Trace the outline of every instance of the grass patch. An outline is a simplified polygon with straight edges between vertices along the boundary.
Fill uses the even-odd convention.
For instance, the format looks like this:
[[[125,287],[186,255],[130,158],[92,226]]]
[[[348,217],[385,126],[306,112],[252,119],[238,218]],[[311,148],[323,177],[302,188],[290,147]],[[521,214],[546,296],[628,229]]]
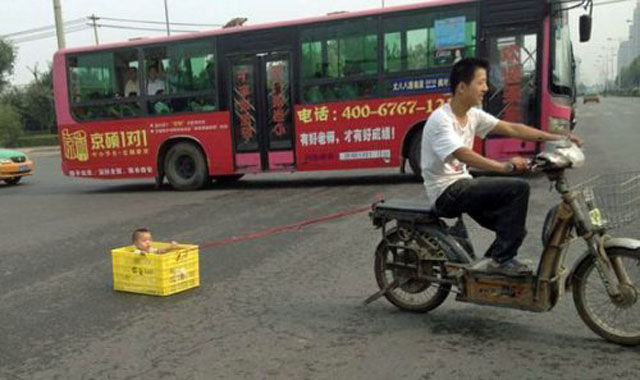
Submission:
[[[24,135],[18,138],[17,145],[19,147],[28,147],[51,146],[55,146],[59,145],[58,136],[57,134],[35,134],[33,135]]]

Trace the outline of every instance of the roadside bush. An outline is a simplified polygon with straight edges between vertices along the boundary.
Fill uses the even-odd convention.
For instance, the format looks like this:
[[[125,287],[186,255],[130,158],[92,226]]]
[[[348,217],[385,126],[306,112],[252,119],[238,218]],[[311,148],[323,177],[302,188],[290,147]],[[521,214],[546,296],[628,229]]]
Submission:
[[[28,147],[51,146],[55,146],[59,145],[58,136],[54,134],[40,134],[38,135],[24,135],[18,139],[17,146],[20,147]]]
[[[22,126],[20,117],[14,108],[14,107],[8,104],[0,104],[0,146],[11,147],[17,147],[18,141],[22,134]]]

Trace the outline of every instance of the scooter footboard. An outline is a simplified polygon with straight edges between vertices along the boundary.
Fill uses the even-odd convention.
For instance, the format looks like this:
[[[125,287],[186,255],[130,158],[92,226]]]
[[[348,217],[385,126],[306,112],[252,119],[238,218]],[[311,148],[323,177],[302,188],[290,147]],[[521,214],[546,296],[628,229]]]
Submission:
[[[461,291],[457,297],[458,301],[478,304],[507,307],[539,312],[547,311],[553,306],[548,304],[550,287],[547,283],[538,283],[535,275],[511,277],[495,274],[473,272],[467,269],[448,267],[448,271],[452,273],[458,270],[460,274]]]

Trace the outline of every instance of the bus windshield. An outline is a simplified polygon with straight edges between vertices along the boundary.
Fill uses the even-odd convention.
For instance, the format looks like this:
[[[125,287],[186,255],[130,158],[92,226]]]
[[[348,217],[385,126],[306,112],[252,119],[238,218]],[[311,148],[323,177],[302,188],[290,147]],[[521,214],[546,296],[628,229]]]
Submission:
[[[571,43],[569,25],[568,20],[566,16],[566,12],[559,12],[553,17],[552,24],[551,47],[552,51],[551,58],[551,90],[557,94],[568,95],[572,95],[573,79]]]

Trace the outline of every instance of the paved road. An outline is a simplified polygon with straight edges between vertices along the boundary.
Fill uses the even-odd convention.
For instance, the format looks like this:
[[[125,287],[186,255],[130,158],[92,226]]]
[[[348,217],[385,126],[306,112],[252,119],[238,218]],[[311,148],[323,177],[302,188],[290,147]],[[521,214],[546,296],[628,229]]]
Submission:
[[[401,312],[382,299],[365,308],[360,303],[377,288],[372,274],[373,251],[379,237],[364,213],[283,233],[201,251],[201,287],[166,299],[112,292],[109,248],[126,244],[132,228],[148,225],[157,237],[201,244],[319,217],[369,204],[377,196],[413,198],[422,196],[423,187],[392,171],[376,171],[249,176],[235,186],[215,187],[189,193],[153,189],[152,181],[119,181],[105,182],[62,177],[56,153],[36,154],[38,174],[18,186],[0,188],[0,378],[99,378],[197,378],[375,378],[439,379],[448,378],[638,378],[640,350],[608,344],[589,331],[578,318],[569,295],[552,313],[538,314],[455,303],[452,297],[436,311],[422,316]],[[580,132],[587,140],[588,167],[573,173],[576,180],[600,172],[636,167],[639,158],[638,99],[603,98],[601,103],[579,107]],[[555,199],[543,177],[530,179],[533,191],[530,205],[529,232],[520,256],[531,259],[538,257],[540,226],[545,212]],[[491,235],[474,228],[475,249],[482,251],[490,243]],[[573,261],[583,248],[577,244],[570,253]],[[640,238],[640,230],[629,227],[626,231]]]

